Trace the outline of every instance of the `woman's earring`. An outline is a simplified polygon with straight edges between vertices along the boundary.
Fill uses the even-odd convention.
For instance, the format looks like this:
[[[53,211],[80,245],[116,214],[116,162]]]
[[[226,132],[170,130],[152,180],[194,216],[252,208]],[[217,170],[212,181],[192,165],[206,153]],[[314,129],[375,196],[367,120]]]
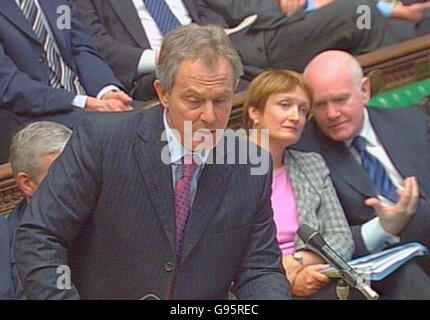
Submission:
[[[258,120],[254,120],[254,125],[257,126],[258,126],[259,122]]]

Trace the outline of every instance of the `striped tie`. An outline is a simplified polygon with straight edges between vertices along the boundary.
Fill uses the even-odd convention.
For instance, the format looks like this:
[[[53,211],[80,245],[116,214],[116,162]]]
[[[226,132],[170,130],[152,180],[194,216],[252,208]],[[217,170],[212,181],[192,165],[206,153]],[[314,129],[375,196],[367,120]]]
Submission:
[[[56,47],[52,38],[47,29],[46,22],[41,11],[34,0],[19,0],[20,4],[20,8],[30,25],[35,34],[42,44],[49,69],[50,69],[49,82],[51,87],[58,88],[62,88],[73,93],[82,95],[86,94],[85,90],[80,83],[78,78],[74,71],[65,63],[61,55]]]
[[[394,203],[398,201],[399,197],[396,191],[396,187],[392,182],[384,168],[377,158],[372,155],[366,150],[366,146],[367,142],[363,137],[358,136],[352,141],[352,146],[359,152],[361,159],[362,163],[362,167],[364,168],[376,189],[380,194]]]
[[[167,4],[164,0],[143,0],[144,3],[148,11],[151,15],[164,37],[169,31],[177,28],[181,25],[177,18],[172,12]]]

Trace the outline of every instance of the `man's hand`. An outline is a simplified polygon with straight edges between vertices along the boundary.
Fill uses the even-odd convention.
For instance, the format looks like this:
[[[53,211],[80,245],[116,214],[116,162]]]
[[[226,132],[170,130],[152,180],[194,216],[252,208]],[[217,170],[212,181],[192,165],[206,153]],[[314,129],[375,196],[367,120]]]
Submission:
[[[328,5],[338,0],[316,0],[315,3],[316,9],[318,9]]]
[[[293,15],[298,11],[305,6],[306,2],[306,0],[277,0],[282,11],[287,17],[289,17]]]
[[[86,111],[99,112],[119,112],[128,111],[132,110],[132,107],[122,101],[118,99],[99,99],[91,97],[88,97],[87,102],[85,108]]]
[[[293,296],[300,297],[310,297],[316,293],[330,282],[330,279],[325,275],[319,272],[319,271],[328,267],[328,265],[324,264],[316,264],[304,267],[301,271],[297,273],[295,278],[292,282],[292,286],[291,290]]]
[[[389,206],[383,205],[379,199],[373,198],[366,199],[365,204],[367,206],[373,207],[380,219],[380,222],[384,230],[391,235],[400,236],[409,223],[416,211],[419,195],[419,189],[417,181],[415,177],[409,177],[404,180],[404,190],[397,190],[400,197],[398,202],[393,206]]]
[[[104,96],[100,99],[104,100],[108,100],[113,99],[121,101],[124,105],[130,105],[133,99],[128,95],[122,91],[110,91],[103,95]]]

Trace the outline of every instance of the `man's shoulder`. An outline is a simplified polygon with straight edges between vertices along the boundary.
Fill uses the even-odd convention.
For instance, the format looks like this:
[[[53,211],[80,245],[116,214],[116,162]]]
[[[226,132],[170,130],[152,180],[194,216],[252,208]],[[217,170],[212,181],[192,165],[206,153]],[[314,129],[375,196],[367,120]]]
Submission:
[[[117,113],[93,113],[81,118],[76,127],[77,130],[84,128],[86,129],[90,128],[100,130],[109,130],[130,131],[136,129],[144,118],[153,116],[153,112],[149,110],[133,110],[133,111]]]

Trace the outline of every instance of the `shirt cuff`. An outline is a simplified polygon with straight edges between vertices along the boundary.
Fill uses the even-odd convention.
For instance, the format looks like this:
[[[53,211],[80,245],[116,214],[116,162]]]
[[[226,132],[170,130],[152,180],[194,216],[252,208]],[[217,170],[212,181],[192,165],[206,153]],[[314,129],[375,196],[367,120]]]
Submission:
[[[375,218],[369,221],[362,225],[361,230],[361,234],[365,244],[366,248],[369,252],[377,252],[382,250],[391,244],[395,244],[400,242],[400,238],[396,236],[390,234],[385,231],[380,223],[379,217],[375,217]]]
[[[378,1],[377,3],[377,7],[381,14],[386,18],[390,18],[392,17],[395,4],[395,3],[390,2],[392,3],[382,1]]]
[[[316,0],[307,0],[307,5],[305,9],[305,12],[310,12],[315,10],[316,8]]]
[[[71,101],[72,106],[84,109],[85,108],[88,97],[89,96],[81,95],[76,95],[72,101],[72,103]]]
[[[101,89],[97,95],[97,99],[101,99],[103,96],[105,94],[110,91],[121,91],[117,86],[113,85],[109,85],[105,87],[102,90]]]
[[[157,50],[147,49],[142,54],[139,61],[138,68],[137,72],[139,76],[146,73],[150,73],[156,70],[156,58]]]

